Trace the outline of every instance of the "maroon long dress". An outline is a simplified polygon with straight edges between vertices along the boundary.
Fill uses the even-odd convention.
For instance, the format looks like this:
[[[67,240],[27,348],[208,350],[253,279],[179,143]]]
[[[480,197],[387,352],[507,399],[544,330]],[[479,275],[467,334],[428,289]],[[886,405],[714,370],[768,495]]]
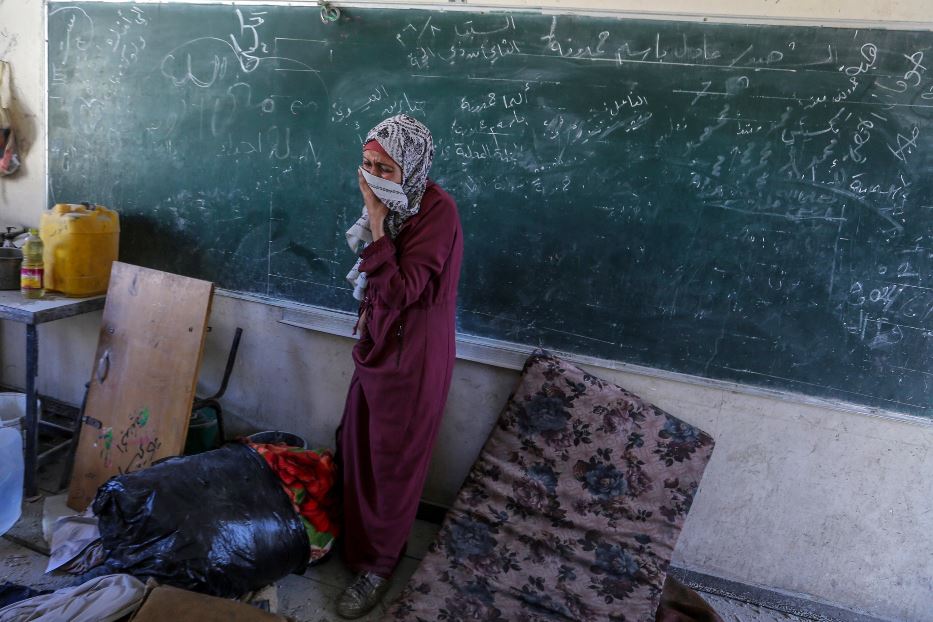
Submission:
[[[352,352],[356,370],[351,380],[343,418],[337,433],[338,458],[342,469],[344,527],[342,535],[344,560],[354,572],[370,571],[388,578],[400,559],[415,516],[450,384],[455,355],[455,318],[457,290],[463,250],[462,232],[455,201],[435,183],[429,180],[419,212],[405,223],[394,242],[386,235],[363,250],[360,270],[367,274],[365,307],[368,318],[361,327],[361,339]]]

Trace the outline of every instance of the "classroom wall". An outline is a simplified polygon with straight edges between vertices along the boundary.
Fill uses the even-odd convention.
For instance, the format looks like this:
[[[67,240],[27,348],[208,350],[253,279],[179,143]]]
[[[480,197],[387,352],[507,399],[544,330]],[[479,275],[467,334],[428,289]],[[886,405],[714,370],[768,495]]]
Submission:
[[[933,428],[764,397],[626,373],[594,370],[713,434],[718,444],[676,550],[676,565],[733,580],[798,593],[885,618],[900,620],[933,620],[933,541],[927,530],[933,507],[927,479],[933,468]],[[284,325],[280,308],[218,295],[214,301],[199,394],[211,393],[218,384],[235,326],[245,329],[240,355],[224,405],[243,427],[288,429],[306,437],[315,445],[331,443],[352,369],[350,339]],[[0,180],[0,223],[36,223],[45,201],[43,3],[39,0],[0,0],[0,57],[13,63],[18,114],[25,140],[23,171],[17,177]],[[425,492],[425,499],[448,504],[483,443],[518,376],[516,371],[458,360],[444,423]],[[748,0],[621,2],[593,0],[538,2],[487,0],[487,4],[551,7],[571,11],[571,7],[805,18],[928,21],[928,0],[864,0],[855,5],[848,0]],[[40,391],[77,404],[91,369],[100,316],[96,314],[40,326]],[[23,385],[23,327],[0,322],[0,382]]]
[[[570,13],[576,10],[654,13],[680,16],[721,17],[749,17],[817,20],[869,20],[873,22],[931,22],[929,3],[924,0],[863,0],[857,3],[850,0],[662,0],[655,1],[641,0],[449,0],[456,3],[472,6],[539,8]],[[438,4],[437,0],[380,0],[379,4],[411,5],[416,4]]]

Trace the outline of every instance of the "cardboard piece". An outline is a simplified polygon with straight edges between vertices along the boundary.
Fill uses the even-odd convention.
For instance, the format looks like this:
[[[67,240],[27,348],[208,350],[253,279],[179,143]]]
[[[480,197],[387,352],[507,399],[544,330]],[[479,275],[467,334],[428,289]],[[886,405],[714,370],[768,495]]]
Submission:
[[[263,611],[253,606],[238,601],[220,598],[163,585],[154,588],[147,596],[143,604],[129,622],[164,622],[168,620],[175,622],[286,622],[288,618]]]

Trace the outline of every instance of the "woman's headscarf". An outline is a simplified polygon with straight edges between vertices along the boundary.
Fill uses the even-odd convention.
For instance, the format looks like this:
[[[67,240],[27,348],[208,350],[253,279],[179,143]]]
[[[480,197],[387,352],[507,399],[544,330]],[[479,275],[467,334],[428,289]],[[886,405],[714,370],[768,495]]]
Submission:
[[[386,119],[378,124],[367,134],[364,145],[375,140],[389,156],[401,167],[402,175],[401,187],[407,200],[394,200],[390,188],[379,188],[385,181],[362,172],[375,194],[387,207],[389,211],[385,221],[385,229],[390,238],[395,239],[407,219],[419,212],[434,154],[434,145],[430,130],[410,115],[401,114]],[[345,234],[351,250],[356,251],[360,244],[366,245],[373,242],[367,212],[364,206],[362,215]],[[345,277],[354,287],[353,296],[359,300],[363,299],[366,282],[365,274],[359,271],[360,259]],[[396,186],[389,181],[388,186]]]
[[[408,199],[407,209],[387,204],[389,211],[386,221],[386,229],[394,240],[405,220],[419,211],[421,200],[425,191],[434,154],[434,145],[430,131],[420,122],[409,115],[401,114],[386,119],[378,124],[367,134],[364,144],[376,139],[386,152],[402,169],[402,188]]]

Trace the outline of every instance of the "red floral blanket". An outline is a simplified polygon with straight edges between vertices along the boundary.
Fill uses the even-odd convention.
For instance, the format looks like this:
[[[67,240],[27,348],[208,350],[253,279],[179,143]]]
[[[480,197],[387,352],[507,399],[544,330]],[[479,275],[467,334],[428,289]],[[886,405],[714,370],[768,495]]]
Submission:
[[[338,514],[339,510],[334,487],[337,475],[333,454],[330,450],[306,450],[281,444],[247,443],[263,457],[282,482],[283,487],[300,515],[307,531],[311,547],[310,565],[320,561],[330,551],[339,532]]]

